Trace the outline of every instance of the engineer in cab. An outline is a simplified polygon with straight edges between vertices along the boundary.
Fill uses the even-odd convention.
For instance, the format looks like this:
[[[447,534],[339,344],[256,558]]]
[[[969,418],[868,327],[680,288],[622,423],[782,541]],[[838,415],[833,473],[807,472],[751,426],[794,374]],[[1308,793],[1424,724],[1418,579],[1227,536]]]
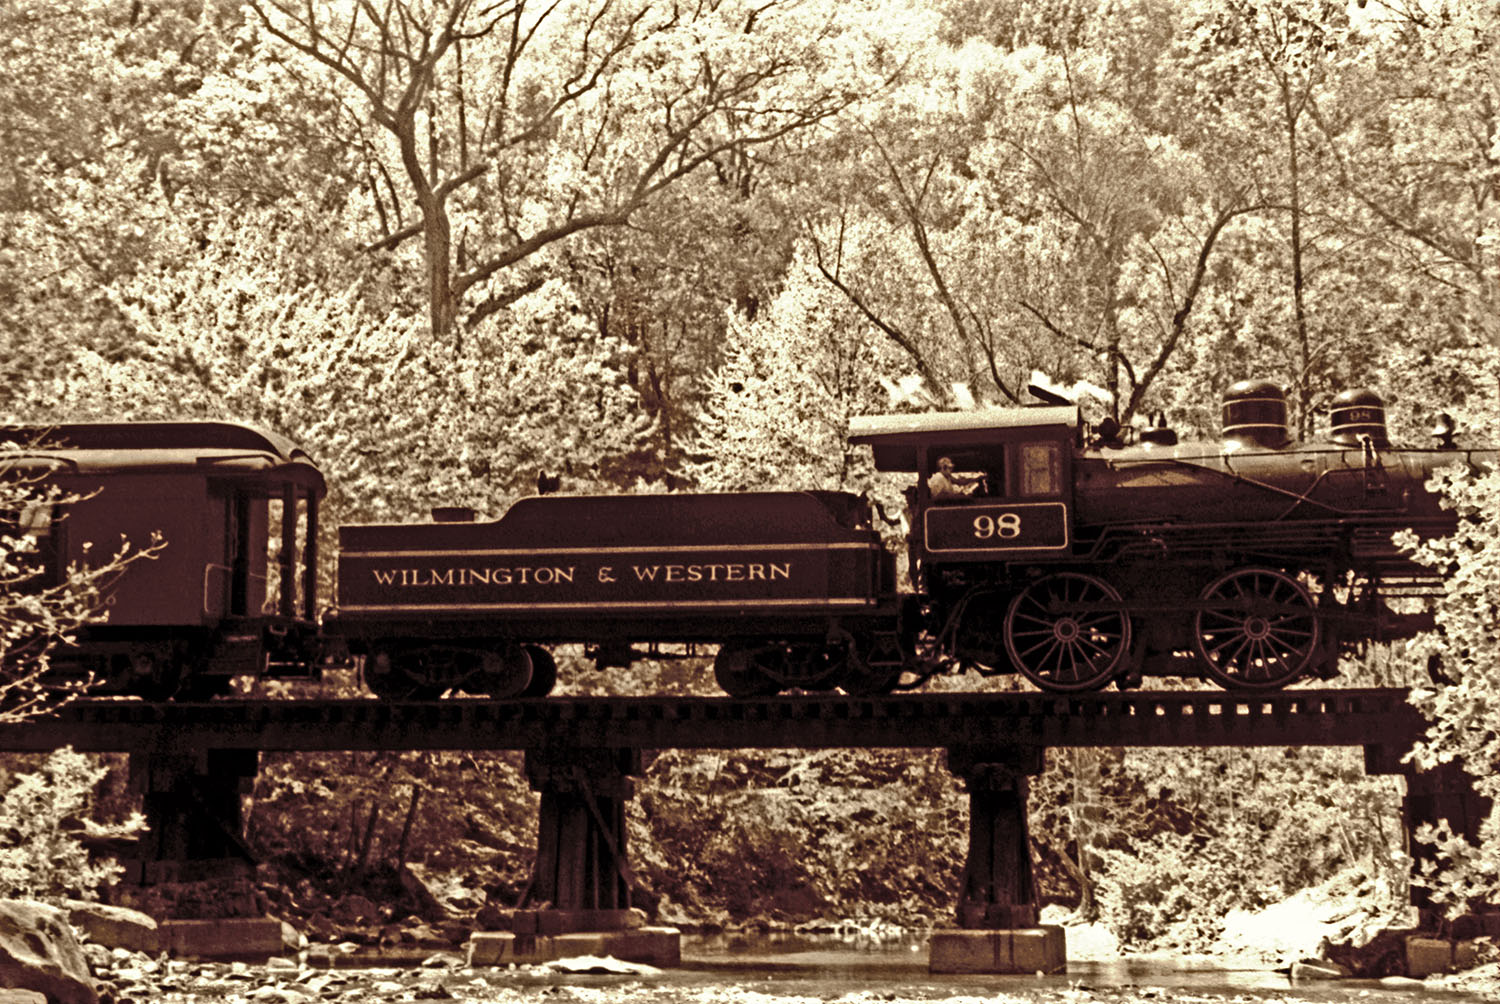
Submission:
[[[945,456],[938,459],[937,470],[928,480],[929,496],[935,501],[950,500],[966,497],[983,491],[984,476],[972,476],[955,473],[953,459]]]

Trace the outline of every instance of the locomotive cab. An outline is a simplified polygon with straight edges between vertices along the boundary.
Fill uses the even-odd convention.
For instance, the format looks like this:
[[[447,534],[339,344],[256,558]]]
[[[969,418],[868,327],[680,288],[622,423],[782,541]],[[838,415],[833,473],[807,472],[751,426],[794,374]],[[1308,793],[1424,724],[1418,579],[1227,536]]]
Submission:
[[[916,476],[911,515],[913,558],[926,564],[990,562],[1060,556],[1068,552],[1072,536],[1072,462],[1082,434],[1078,408],[1070,406],[1041,406],[1022,409],[864,417],[852,422],[850,442],[871,445],[877,470],[910,473]],[[948,484],[957,484],[957,491],[945,490]]]

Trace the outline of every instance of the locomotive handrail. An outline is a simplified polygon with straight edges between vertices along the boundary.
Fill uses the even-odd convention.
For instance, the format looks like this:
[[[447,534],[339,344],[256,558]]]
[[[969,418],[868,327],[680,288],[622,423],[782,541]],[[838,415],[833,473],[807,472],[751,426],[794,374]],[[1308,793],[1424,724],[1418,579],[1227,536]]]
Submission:
[[[1303,502],[1322,508],[1341,517],[1348,517],[1360,514],[1360,510],[1345,509],[1311,498],[1309,494],[1331,473],[1325,470],[1319,473],[1305,492],[1299,493],[1273,485],[1233,470],[1231,453],[1221,453],[1226,468],[1222,471],[1208,466],[1191,464],[1178,458],[1167,458],[1171,463],[1190,468],[1196,471],[1206,471],[1234,479],[1234,483],[1244,483],[1280,495],[1290,497],[1295,500],[1289,508],[1274,520],[1281,522]]]
[[[1187,538],[1209,538],[1231,531],[1239,535],[1245,542],[1242,549],[1250,550],[1282,543],[1304,543],[1320,535],[1331,538],[1348,533],[1386,533],[1387,527],[1370,527],[1370,520],[1356,512],[1336,519],[1293,521],[1275,520],[1275,532],[1248,533],[1245,523],[1228,521],[1179,524],[1154,522],[1113,523],[1105,525],[1086,553],[1076,556],[1078,560],[1116,560],[1129,549],[1128,545],[1112,556],[1105,555],[1109,544],[1127,536],[1138,538],[1148,536],[1156,540],[1156,547],[1165,546],[1162,538],[1171,538],[1179,544]],[[1411,527],[1417,520],[1411,516],[1399,517],[1392,511],[1389,532]],[[1420,519],[1424,526],[1440,527],[1447,522],[1442,516]]]

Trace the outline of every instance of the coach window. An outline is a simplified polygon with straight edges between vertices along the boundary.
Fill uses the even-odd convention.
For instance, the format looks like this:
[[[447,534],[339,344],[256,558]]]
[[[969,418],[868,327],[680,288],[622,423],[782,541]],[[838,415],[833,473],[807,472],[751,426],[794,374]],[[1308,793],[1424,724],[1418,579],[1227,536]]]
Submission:
[[[1024,496],[1056,495],[1061,493],[1061,460],[1059,444],[1054,441],[1022,443],[1020,447],[1020,494]]]
[[[20,552],[15,562],[23,573],[18,580],[22,591],[42,590],[60,583],[60,551],[57,536],[57,514],[51,502],[33,502],[24,506],[18,511],[12,510],[4,520],[10,527],[0,526],[0,532],[10,531],[30,540],[32,550]]]

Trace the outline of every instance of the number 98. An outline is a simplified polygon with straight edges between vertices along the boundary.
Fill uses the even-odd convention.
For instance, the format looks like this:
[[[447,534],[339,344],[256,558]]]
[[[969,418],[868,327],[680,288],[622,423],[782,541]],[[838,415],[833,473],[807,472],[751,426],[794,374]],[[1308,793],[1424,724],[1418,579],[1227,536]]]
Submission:
[[[1012,539],[1018,537],[1021,531],[1021,524],[1019,514],[1008,512],[995,517],[984,515],[976,517],[973,522],[973,536],[977,539],[984,540],[997,538],[1002,539]]]

